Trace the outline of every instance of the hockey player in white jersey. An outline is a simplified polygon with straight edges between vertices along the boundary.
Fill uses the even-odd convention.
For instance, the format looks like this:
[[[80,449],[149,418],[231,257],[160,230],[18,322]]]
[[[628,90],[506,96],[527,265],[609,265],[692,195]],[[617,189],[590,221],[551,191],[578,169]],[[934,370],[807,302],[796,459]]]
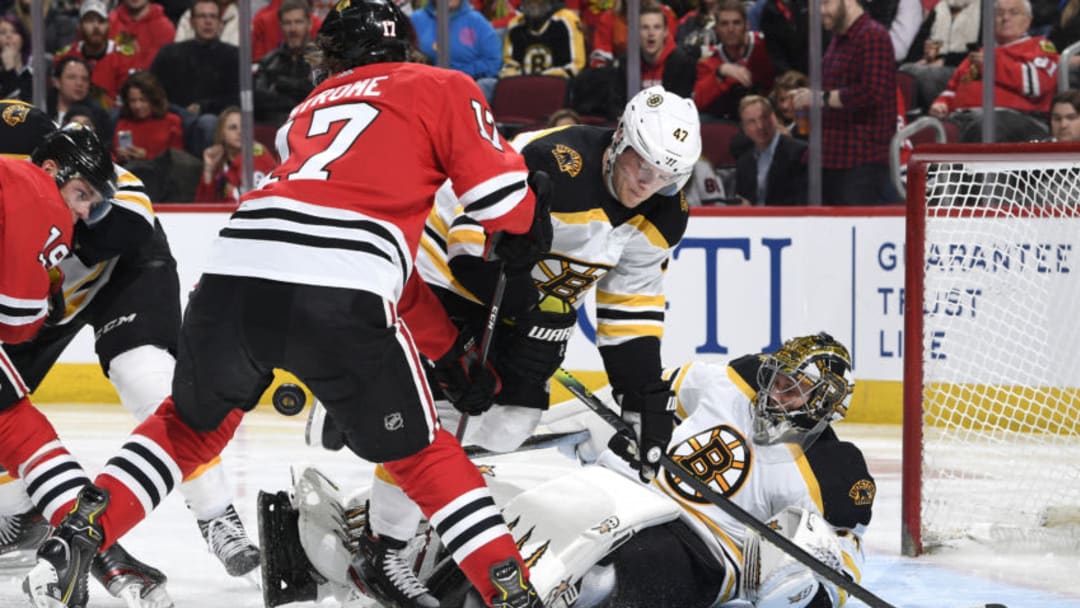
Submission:
[[[597,305],[597,341],[609,378],[627,415],[639,423],[645,445],[663,445],[670,435],[669,390],[661,379],[660,345],[665,307],[663,276],[672,250],[682,238],[689,212],[682,191],[701,152],[700,124],[693,102],[656,86],[643,90],[629,101],[617,129],[577,126],[521,134],[513,142],[532,172],[545,172],[552,203],[553,244],[540,260],[521,264],[484,260],[488,239],[481,225],[466,216],[449,186],[441,188],[426,226],[416,268],[461,329],[462,341],[482,336],[498,272],[505,272],[507,284],[490,356],[502,390],[478,399],[462,398],[458,361],[436,362],[432,375],[444,394],[439,417],[450,430],[464,424],[461,441],[498,451],[512,450],[532,434],[549,402],[549,378],[561,364],[586,294],[595,290]],[[366,586],[387,590],[379,596],[408,606],[433,607],[433,600],[412,581],[380,574],[396,568],[396,552],[401,540],[413,537],[421,514],[383,470],[376,471],[371,508],[371,542],[360,543],[377,568],[369,574],[382,580]],[[325,445],[332,443],[322,409],[316,404],[308,434]],[[653,478],[657,463],[639,463],[643,479]],[[472,416],[461,423],[462,413]]]
[[[757,608],[840,608],[848,595],[746,528],[679,480],[680,472],[664,470],[646,487],[622,458],[606,450],[596,460],[580,466],[571,460],[547,467],[507,462],[488,468],[488,482],[528,561],[534,584],[547,605],[568,608],[704,607],[750,603]],[[693,471],[700,480],[831,567],[860,583],[864,560],[860,541],[870,521],[876,486],[859,448],[838,438],[831,425],[845,416],[853,389],[847,348],[825,333],[789,339],[776,353],[747,355],[723,364],[696,362],[665,371],[664,382],[672,389],[677,421],[667,450],[672,459]],[[314,577],[343,588],[341,559],[355,549],[339,543],[336,556],[328,549],[337,537],[349,538],[349,529],[335,530],[318,511],[362,513],[364,495],[349,499],[341,511],[324,498],[334,492],[325,479],[308,471],[297,482],[293,503],[299,512],[290,518],[275,512],[276,553],[297,555],[300,543],[309,559],[290,580],[307,580],[314,594],[314,584],[303,568],[315,571]],[[442,606],[459,606],[464,584],[443,566],[421,574]],[[596,424],[591,424],[594,439],[603,440]]]

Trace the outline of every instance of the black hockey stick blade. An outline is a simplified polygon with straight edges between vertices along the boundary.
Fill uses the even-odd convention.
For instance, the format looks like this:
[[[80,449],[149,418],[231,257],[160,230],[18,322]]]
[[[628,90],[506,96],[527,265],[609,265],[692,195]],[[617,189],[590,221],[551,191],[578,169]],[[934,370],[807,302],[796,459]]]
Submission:
[[[828,566],[787,538],[781,535],[703,482],[680,463],[663,453],[660,462],[667,470],[680,473],[680,479],[689,485],[704,498],[744,525],[751,529],[820,576],[873,608],[892,608],[896,607]],[[584,385],[560,367],[553,377],[570,392],[620,433],[634,435],[631,426],[609,408]]]
[[[503,455],[575,444],[585,441],[589,438],[590,434],[586,428],[578,431],[547,433],[534,435],[523,442],[517,449],[506,452],[495,452],[479,446],[473,445],[465,446],[464,450],[469,458],[478,458]]]

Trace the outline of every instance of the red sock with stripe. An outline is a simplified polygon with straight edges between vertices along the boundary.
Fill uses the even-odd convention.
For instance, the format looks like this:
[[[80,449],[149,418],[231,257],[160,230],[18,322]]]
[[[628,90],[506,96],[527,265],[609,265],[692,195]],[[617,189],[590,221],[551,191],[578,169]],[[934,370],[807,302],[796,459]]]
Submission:
[[[480,473],[468,458],[455,438],[443,429],[439,429],[432,444],[412,456],[383,464],[398,484],[420,508],[462,570],[486,601],[497,591],[490,580],[489,567],[513,556],[522,566],[522,572],[527,572],[516,545]]]

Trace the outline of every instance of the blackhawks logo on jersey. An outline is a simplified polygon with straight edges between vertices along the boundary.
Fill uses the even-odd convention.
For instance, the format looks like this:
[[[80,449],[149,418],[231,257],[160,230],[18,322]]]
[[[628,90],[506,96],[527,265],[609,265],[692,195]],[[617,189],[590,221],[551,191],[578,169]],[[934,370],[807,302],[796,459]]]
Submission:
[[[674,460],[694,473],[697,478],[722,495],[730,497],[737,493],[748,478],[751,466],[752,453],[747,440],[736,428],[726,425],[719,425],[690,437],[675,447],[671,455]],[[668,486],[677,494],[688,501],[703,504],[711,504],[679,477],[676,473],[665,469],[664,474]]]

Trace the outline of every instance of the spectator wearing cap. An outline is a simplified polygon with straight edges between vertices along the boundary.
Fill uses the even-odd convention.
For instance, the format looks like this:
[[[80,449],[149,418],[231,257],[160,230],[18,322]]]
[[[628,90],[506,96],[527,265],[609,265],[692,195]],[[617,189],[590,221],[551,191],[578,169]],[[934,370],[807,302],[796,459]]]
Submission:
[[[90,94],[91,86],[91,74],[89,66],[85,60],[73,55],[68,55],[59,61],[53,68],[53,86],[47,95],[47,105],[49,117],[58,125],[64,124],[66,113],[75,105],[81,105],[91,112],[98,133],[104,142],[110,140],[112,133],[111,123],[107,112],[93,100]]]
[[[32,75],[29,68],[30,48],[30,39],[22,25],[17,18],[12,15],[1,15],[0,20],[0,99],[18,99],[24,101],[31,101],[33,84]]]
[[[160,49],[175,38],[175,25],[166,15],[161,5],[145,0],[122,0],[110,14],[110,31],[113,38],[123,44],[131,44],[135,50],[135,69],[148,69]],[[191,75],[198,72],[192,72],[183,75],[191,80]]]
[[[254,105],[255,119],[263,124],[282,125],[290,111],[310,93],[314,86],[310,76],[312,67],[307,61],[305,55],[315,49],[310,34],[312,12],[306,0],[282,0],[279,11],[279,18],[284,40],[282,44],[259,61],[254,80]]]
[[[109,14],[105,0],[82,0],[79,11],[79,40],[59,51],[54,58],[54,69],[65,57],[78,57],[85,60],[91,71],[91,82],[94,88],[91,94],[101,107],[107,109],[114,107],[122,84],[132,72],[136,70],[136,58],[133,43],[121,43],[109,38]]]
[[[283,0],[272,0],[258,10],[252,19],[252,61],[257,62],[268,53],[276,48],[282,43],[283,36],[279,20],[279,11]],[[314,41],[323,20],[316,14],[312,14],[312,20],[309,32],[310,36]]]
[[[217,0],[221,9],[222,29],[220,36],[221,40],[235,46],[239,45],[239,17],[237,5],[235,0]],[[173,42],[180,42],[195,38],[195,31],[192,25],[191,16],[191,9],[186,9],[176,22],[176,34]]]
[[[192,4],[190,19],[196,35],[194,39],[168,44],[160,50],[150,68],[164,89],[169,100],[181,109],[188,141],[187,151],[200,157],[203,150],[211,144],[216,127],[217,115],[226,107],[239,104],[239,89],[237,75],[239,52],[237,47],[220,40],[221,24],[220,6],[216,0],[197,0]]]
[[[44,33],[45,53],[52,54],[75,40],[77,33],[76,29],[77,21],[75,17],[63,10],[56,9],[54,0],[37,0],[41,2],[44,18]],[[12,13],[19,19],[28,35],[33,33],[33,26],[31,18],[31,0],[16,0]]]

